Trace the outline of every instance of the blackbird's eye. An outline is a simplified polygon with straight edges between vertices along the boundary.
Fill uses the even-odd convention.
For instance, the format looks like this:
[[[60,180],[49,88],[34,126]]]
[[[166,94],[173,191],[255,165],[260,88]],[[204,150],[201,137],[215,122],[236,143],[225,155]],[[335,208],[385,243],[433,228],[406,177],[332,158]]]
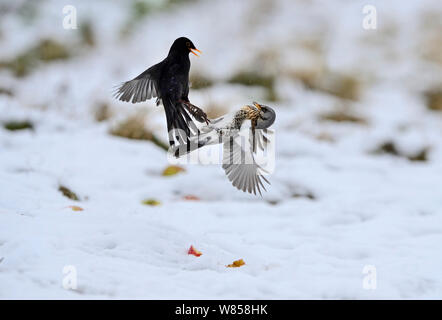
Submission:
[[[189,47],[190,47],[190,42],[186,42],[186,46]]]

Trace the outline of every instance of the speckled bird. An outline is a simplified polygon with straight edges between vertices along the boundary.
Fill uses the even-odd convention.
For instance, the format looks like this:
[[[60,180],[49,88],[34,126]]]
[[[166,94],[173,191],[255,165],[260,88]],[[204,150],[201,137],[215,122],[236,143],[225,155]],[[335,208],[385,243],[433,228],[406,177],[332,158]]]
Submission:
[[[276,116],[275,111],[269,107],[253,101],[253,105],[247,105],[234,112],[212,120],[208,125],[202,127],[199,134],[190,138],[190,143],[175,146],[171,150],[175,157],[179,157],[205,146],[223,143],[223,159],[222,166],[228,178],[235,187],[242,191],[256,194],[257,190],[261,195],[261,187],[266,191],[262,180],[269,184],[271,183],[262,175],[268,172],[255,161],[255,156],[258,147],[263,151],[270,141],[267,137],[274,132],[267,129],[274,123]],[[249,135],[248,139],[242,139],[241,133],[244,129],[249,131]]]

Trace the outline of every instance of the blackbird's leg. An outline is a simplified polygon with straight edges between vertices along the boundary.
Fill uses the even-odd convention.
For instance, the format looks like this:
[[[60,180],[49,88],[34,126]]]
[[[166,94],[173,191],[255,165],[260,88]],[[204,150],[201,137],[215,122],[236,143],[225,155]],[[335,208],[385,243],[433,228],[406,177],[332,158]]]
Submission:
[[[197,121],[202,122],[206,122],[207,126],[210,122],[210,121],[207,117],[206,113],[200,108],[194,105],[188,101],[180,100],[178,101],[182,103],[187,107],[187,108],[191,114]]]

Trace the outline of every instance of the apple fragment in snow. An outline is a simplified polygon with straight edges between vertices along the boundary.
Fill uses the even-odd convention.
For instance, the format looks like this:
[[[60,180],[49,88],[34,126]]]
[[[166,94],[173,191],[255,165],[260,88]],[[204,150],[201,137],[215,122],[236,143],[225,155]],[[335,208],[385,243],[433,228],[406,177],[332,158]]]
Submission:
[[[243,259],[240,259],[233,262],[233,263],[226,266],[227,267],[231,268],[242,267],[240,266],[245,265],[245,263]]]
[[[197,257],[201,256],[202,254],[203,253],[197,250],[191,245],[188,251],[189,256],[190,255],[193,255]]]

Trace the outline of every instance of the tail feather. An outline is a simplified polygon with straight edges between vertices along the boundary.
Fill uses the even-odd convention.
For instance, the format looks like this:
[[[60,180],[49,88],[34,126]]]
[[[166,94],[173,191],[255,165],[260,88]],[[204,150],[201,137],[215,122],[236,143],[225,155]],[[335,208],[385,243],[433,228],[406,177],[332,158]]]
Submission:
[[[187,112],[182,103],[173,103],[170,99],[164,98],[162,100],[166,114],[167,128],[169,139],[169,144],[173,147],[177,141],[179,145],[180,144],[185,144],[189,143],[189,137],[192,135],[198,134],[198,129]]]

